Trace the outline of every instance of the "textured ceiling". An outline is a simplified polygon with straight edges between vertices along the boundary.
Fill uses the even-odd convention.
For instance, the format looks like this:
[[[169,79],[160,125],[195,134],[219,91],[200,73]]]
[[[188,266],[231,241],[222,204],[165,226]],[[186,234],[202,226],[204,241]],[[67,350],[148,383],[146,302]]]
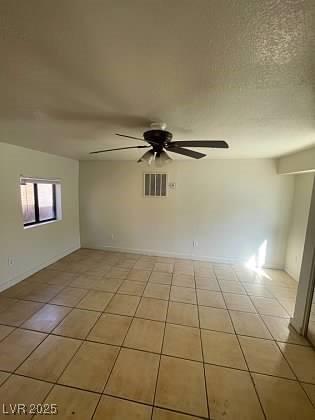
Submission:
[[[315,145],[315,29],[315,2],[311,0],[150,0],[63,0],[2,0],[0,4],[0,141],[76,158],[89,159],[88,151],[106,148],[141,144],[112,135],[117,132],[140,136],[152,121],[165,121],[176,139],[223,139],[229,142],[231,149],[222,151],[210,150],[207,156],[222,158],[275,157]],[[99,159],[136,159],[141,153],[137,151],[120,151],[92,157]]]

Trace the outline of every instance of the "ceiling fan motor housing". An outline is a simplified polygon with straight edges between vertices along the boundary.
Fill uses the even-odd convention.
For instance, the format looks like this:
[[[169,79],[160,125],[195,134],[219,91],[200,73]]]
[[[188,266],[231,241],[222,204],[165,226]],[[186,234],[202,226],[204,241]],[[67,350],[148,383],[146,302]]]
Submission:
[[[161,151],[158,149],[161,149],[171,141],[173,137],[172,133],[168,131],[159,129],[152,129],[154,130],[149,130],[143,133],[143,135],[144,139],[152,145],[155,151]]]

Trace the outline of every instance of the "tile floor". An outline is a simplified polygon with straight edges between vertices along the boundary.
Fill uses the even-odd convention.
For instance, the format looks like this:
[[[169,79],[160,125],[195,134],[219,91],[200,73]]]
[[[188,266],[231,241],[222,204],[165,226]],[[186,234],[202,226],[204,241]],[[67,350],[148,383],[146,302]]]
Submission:
[[[8,411],[15,403],[34,404],[57,404],[58,414],[52,418],[69,419],[188,420],[199,419],[266,420],[315,420],[315,353],[306,341],[287,326],[294,307],[297,283],[282,271],[269,270],[259,275],[243,267],[205,262],[81,249],[0,294],[0,400]]]

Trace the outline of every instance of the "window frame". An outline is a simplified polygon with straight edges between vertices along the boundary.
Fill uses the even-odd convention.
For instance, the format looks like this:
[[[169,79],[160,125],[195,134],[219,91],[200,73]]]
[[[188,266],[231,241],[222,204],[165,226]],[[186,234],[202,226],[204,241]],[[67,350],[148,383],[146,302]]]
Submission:
[[[56,188],[56,183],[47,182],[47,184],[51,184],[52,186],[53,212],[54,216],[51,218],[43,220],[40,220],[40,211],[38,195],[38,182],[32,182],[33,186],[34,200],[34,207],[35,221],[26,223],[23,221],[24,227],[27,227],[39,225],[51,222],[56,221],[58,220],[57,213],[57,207]],[[44,184],[46,183],[44,182],[40,182]]]

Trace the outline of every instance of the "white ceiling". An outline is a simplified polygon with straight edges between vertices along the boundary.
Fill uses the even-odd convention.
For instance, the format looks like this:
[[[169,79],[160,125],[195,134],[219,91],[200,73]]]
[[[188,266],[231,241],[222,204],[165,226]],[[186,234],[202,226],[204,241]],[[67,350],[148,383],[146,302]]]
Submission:
[[[137,145],[141,142],[119,138],[112,133],[118,132],[140,137],[151,121],[165,121],[176,139],[224,139],[231,145],[229,150],[208,150],[208,157],[245,158],[275,157],[315,145],[315,29],[315,2],[311,0],[68,0],[61,1],[49,0],[6,0],[0,2],[0,141],[80,159],[136,159],[141,153],[137,151],[112,152],[91,157],[87,152],[99,149]]]

